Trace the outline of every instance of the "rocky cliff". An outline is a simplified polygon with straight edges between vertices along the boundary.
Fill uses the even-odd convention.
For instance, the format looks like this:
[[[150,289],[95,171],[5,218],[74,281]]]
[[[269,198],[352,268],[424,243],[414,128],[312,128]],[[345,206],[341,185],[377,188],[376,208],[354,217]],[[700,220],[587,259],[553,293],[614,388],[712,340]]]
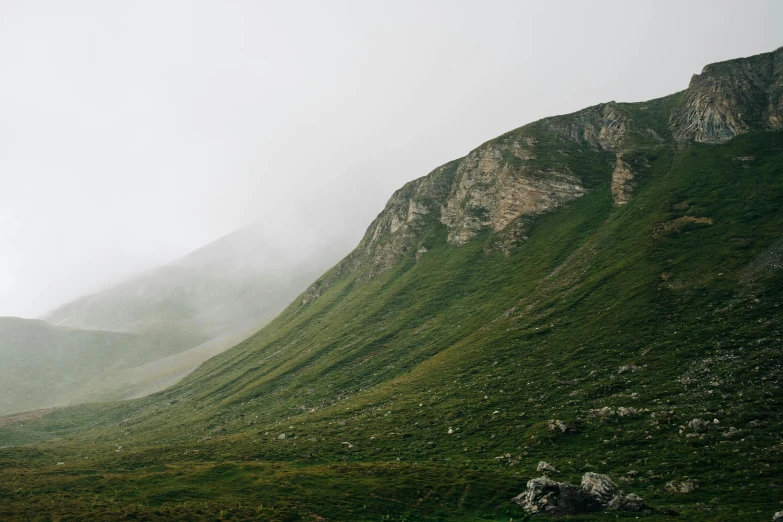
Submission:
[[[304,302],[311,301],[330,285],[333,278],[352,271],[360,271],[360,277],[370,278],[389,269],[408,256],[414,262],[427,253],[429,240],[441,233],[451,245],[460,246],[484,231],[497,234],[499,248],[507,250],[527,238],[535,217],[562,207],[593,190],[608,190],[616,207],[628,202],[654,159],[661,151],[694,142],[722,143],[740,134],[754,130],[771,131],[783,129],[783,52],[782,48],[773,52],[709,65],[693,78],[687,90],[664,98],[638,103],[607,102],[567,115],[551,117],[524,126],[485,143],[461,158],[438,168],[428,175],[408,183],[394,194],[368,229],[357,249],[328,274],[310,287],[303,297]]]
[[[672,115],[672,126],[676,140],[681,143],[693,141],[705,143],[723,143],[738,135],[754,130],[783,130],[783,47],[774,52],[708,65],[698,75],[694,75],[686,92],[684,105]]]

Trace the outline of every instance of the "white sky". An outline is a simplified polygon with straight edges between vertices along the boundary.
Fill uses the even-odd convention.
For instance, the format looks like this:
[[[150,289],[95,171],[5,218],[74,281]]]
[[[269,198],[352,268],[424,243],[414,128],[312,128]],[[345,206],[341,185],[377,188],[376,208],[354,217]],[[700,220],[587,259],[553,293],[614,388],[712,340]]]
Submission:
[[[0,315],[36,316],[59,304],[175,258],[255,220],[261,220],[282,248],[301,253],[317,242],[348,237],[354,244],[396,188],[506,131],[545,116],[570,112],[605,101],[639,101],[678,92],[707,63],[770,51],[783,44],[783,1],[600,2],[406,1],[309,2],[293,1],[72,1],[0,0]]]

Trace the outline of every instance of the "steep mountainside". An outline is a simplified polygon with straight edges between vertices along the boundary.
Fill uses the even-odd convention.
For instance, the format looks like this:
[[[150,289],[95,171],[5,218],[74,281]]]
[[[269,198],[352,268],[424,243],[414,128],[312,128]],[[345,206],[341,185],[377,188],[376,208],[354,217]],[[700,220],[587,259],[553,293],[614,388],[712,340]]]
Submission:
[[[355,250],[315,282],[269,325],[165,391],[139,400],[79,407],[0,423],[0,445],[38,444],[2,449],[2,517],[91,515],[95,518],[193,519],[206,517],[283,520],[507,520],[527,516],[512,500],[548,464],[558,469],[557,480],[576,481],[586,472],[606,473],[653,507],[645,518],[662,520],[676,510],[682,520],[768,520],[780,509],[783,412],[783,311],[783,134],[779,123],[783,48],[772,53],[710,65],[683,92],[642,103],[607,103],[530,124],[496,138],[396,191]],[[640,513],[581,514],[572,520],[640,517]],[[45,492],[57,489],[56,508]]]
[[[0,388],[0,414],[101,400],[112,400],[142,396],[169,386],[195,369],[199,364],[249,336],[275,316],[321,272],[338,258],[339,247],[317,250],[304,260],[293,262],[263,240],[263,229],[254,225],[226,236],[168,265],[133,278],[98,294],[84,297],[62,306],[45,317],[46,322],[7,318],[0,320],[0,358],[4,363],[0,371],[4,383],[14,383]]]

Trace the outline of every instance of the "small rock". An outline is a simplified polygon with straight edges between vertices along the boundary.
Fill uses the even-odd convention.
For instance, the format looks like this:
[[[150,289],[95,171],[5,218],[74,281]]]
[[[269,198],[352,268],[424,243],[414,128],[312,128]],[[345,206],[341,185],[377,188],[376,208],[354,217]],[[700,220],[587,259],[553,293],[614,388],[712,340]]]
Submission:
[[[598,409],[592,409],[589,413],[591,417],[603,418],[607,418],[614,415],[615,411],[610,408],[605,406],[605,407]]]
[[[592,496],[597,498],[602,504],[606,504],[621,492],[616,484],[606,475],[588,472],[582,477],[581,488],[588,492]]]
[[[454,432],[455,431],[451,428],[453,427],[449,427],[448,432],[448,434],[453,434]]]
[[[572,433],[578,431],[564,422],[563,421],[554,419],[547,420],[547,426],[549,431],[554,431],[558,429],[563,433]]]
[[[783,511],[782,511],[775,513],[773,516],[773,522],[783,522]]]
[[[278,439],[281,440],[285,440],[286,438],[286,434],[284,433],[280,433],[282,434],[278,435]]]
[[[627,417],[637,415],[637,412],[638,413],[636,409],[632,407],[619,407],[617,410],[617,414],[621,417]]]
[[[64,462],[57,462],[56,465],[59,466],[63,466],[65,465]]]
[[[643,511],[649,508],[640,497],[634,494],[623,495],[619,494],[612,499],[607,505],[606,508],[610,510],[617,510],[635,512]]]
[[[670,481],[665,484],[665,490],[674,493],[685,494],[689,494],[699,488],[698,484],[695,480],[690,479],[682,481]]]
[[[635,372],[636,370],[640,369],[640,366],[639,366],[634,363],[629,363],[631,364],[624,365],[619,368],[617,373],[620,374],[631,371],[631,372]]]
[[[708,422],[702,419],[696,418],[688,422],[688,427],[693,430],[697,432],[702,432],[707,430]]]
[[[559,471],[553,466],[544,461],[540,461],[537,467],[537,472],[545,472],[558,473]]]

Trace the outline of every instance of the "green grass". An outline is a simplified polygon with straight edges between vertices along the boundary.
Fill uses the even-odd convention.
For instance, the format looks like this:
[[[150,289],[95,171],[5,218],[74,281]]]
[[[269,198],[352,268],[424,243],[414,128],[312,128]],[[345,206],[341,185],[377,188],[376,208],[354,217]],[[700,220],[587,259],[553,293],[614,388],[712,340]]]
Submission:
[[[605,472],[652,505],[677,510],[681,520],[766,520],[781,508],[781,455],[781,311],[783,276],[776,260],[783,249],[783,134],[756,132],[719,146],[639,147],[629,154],[647,167],[628,205],[614,207],[609,189],[612,155],[570,145],[539,161],[568,161],[591,191],[568,206],[528,223],[529,238],[507,253],[494,247],[497,236],[485,231],[461,248],[448,245],[437,215],[427,215],[418,232],[427,237],[428,252],[417,262],[411,253],[391,270],[367,279],[360,269],[328,275],[329,288],[313,301],[296,300],[274,322],[233,349],[210,360],[174,388],[137,401],[72,408],[0,428],[0,444],[35,444],[0,450],[0,519],[125,519],[421,520],[522,520],[523,512],[508,501],[535,475],[539,459],[561,468],[559,479],[576,482],[585,471]],[[665,483],[687,477],[698,479],[700,488],[690,496],[666,492]],[[626,106],[634,116],[642,105],[656,122],[675,100]],[[590,411],[604,407],[633,407],[638,414],[601,420]],[[694,434],[686,425],[694,417],[711,421],[706,432]],[[568,520],[632,519],[635,514],[597,514]],[[565,434],[547,428],[549,419],[563,420],[575,430]]]

